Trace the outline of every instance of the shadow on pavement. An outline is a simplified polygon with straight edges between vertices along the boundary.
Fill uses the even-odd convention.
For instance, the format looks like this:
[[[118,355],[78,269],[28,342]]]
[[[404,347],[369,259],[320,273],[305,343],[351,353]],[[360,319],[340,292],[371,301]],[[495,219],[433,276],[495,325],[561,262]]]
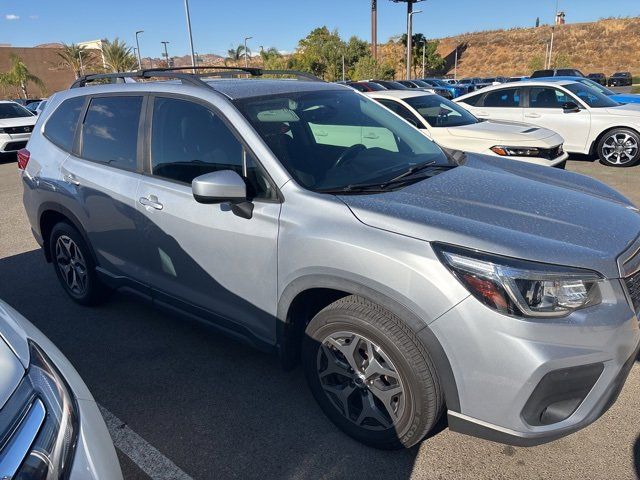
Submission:
[[[639,436],[636,441],[634,447],[634,464],[637,478],[639,478],[640,480],[640,436]]]
[[[59,285],[52,267],[45,263],[42,252],[35,250],[0,260],[0,297],[21,312],[50,338],[72,362],[90,388],[97,401],[125,422],[141,436],[194,478],[348,478],[356,475],[363,478],[410,478],[418,448],[404,451],[379,451],[359,444],[342,433],[323,415],[309,392],[300,368],[286,373],[282,371],[277,358],[231,340],[198,323],[167,314],[128,296],[117,294],[104,305],[94,308],[81,307],[70,300]]]

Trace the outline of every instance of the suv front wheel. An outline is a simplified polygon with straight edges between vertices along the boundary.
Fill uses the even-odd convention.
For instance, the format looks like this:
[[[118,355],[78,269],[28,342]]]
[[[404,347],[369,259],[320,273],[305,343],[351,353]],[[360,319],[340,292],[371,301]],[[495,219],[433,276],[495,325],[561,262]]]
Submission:
[[[54,225],[50,235],[49,246],[51,257],[55,271],[62,286],[70,297],[79,304],[86,305],[96,305],[105,299],[110,291],[98,278],[95,269],[95,264],[89,248],[80,233],[72,226],[64,221]]]
[[[371,446],[384,449],[407,448],[422,440],[439,419],[443,405],[441,389],[432,363],[426,350],[410,329],[397,317],[374,303],[357,296],[347,296],[321,310],[308,324],[303,342],[303,362],[306,377],[314,396],[325,413],[335,424],[352,437]]]

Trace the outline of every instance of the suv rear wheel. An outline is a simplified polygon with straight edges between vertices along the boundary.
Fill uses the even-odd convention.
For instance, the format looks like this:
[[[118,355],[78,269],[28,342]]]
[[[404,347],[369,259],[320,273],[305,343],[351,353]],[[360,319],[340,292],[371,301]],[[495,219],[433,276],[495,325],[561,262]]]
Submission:
[[[80,233],[72,226],[64,221],[55,225],[52,230],[49,241],[49,248],[54,268],[62,286],[70,297],[79,304],[86,305],[94,305],[99,303],[107,297],[109,290],[98,278],[95,269],[95,265],[88,247]]]
[[[640,159],[640,135],[636,132],[632,130],[624,128],[617,128],[606,133],[598,144],[598,155],[601,162],[606,165],[616,167],[627,167],[635,165]]]
[[[359,296],[348,296],[333,303],[317,314],[308,324],[303,342],[303,362],[306,377],[314,396],[327,416],[340,428],[355,439],[374,447],[386,449],[407,448],[422,440],[439,419],[443,405],[441,389],[432,363],[426,350],[408,327],[397,317],[381,307]]]

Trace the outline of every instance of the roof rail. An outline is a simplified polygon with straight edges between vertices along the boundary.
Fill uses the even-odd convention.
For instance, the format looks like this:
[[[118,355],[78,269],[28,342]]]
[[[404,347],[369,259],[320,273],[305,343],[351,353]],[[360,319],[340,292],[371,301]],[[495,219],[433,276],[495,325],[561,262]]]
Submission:
[[[244,75],[248,74],[254,77],[260,77],[264,75],[292,75],[301,80],[316,81],[325,81],[309,73],[293,70],[270,70],[254,67],[201,66],[186,66],[184,67],[158,68],[145,69],[132,72],[103,73],[95,74],[89,74],[81,77],[74,81],[70,88],[76,88],[85,86],[92,81],[102,79],[112,79],[116,81],[120,80],[124,82],[126,78],[144,78],[161,77],[179,79],[183,83],[198,86],[211,87],[203,81],[202,82],[201,77],[217,75],[223,76]],[[216,70],[218,71],[201,72],[204,70]],[[194,73],[182,73],[189,71],[190,70]],[[197,69],[199,72],[195,73]]]

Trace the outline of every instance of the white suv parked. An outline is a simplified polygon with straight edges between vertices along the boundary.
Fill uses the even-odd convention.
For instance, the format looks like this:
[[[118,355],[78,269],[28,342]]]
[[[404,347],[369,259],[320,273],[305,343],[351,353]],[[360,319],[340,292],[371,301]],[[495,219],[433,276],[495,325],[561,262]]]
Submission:
[[[0,101],[0,154],[11,152],[15,152],[25,147],[30,136],[37,119],[37,117],[27,109],[15,102],[9,101]]]

